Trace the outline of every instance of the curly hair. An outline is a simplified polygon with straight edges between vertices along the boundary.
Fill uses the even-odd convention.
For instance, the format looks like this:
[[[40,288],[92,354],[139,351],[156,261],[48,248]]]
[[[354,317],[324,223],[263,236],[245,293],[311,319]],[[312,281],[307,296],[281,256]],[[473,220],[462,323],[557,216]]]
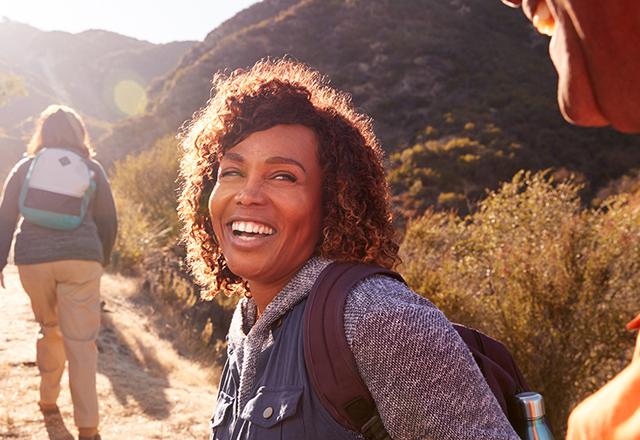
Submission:
[[[208,212],[208,198],[215,184],[219,163],[224,153],[254,132],[262,131],[280,124],[299,124],[312,129],[317,135],[319,160],[323,175],[323,204],[322,237],[316,249],[316,255],[335,260],[373,263],[390,268],[399,263],[398,246],[391,220],[390,196],[383,165],[383,153],[372,130],[370,119],[354,110],[349,96],[328,86],[326,79],[306,65],[286,59],[276,60],[265,59],[258,62],[248,70],[237,70],[229,75],[218,74],[213,78],[214,94],[207,106],[197,113],[182,133],[181,142],[184,149],[180,167],[181,187],[178,210],[183,226],[183,239],[187,248],[187,261],[196,280],[203,288],[203,297],[210,297],[220,292],[249,294],[247,283],[229,270],[215,236]]]

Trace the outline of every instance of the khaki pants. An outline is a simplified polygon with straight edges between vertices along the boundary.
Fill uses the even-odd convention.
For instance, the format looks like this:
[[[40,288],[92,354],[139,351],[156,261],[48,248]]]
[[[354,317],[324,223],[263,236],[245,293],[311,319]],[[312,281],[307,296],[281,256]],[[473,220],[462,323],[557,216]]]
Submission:
[[[96,341],[100,324],[100,280],[103,270],[99,262],[78,260],[66,260],[18,266],[21,283],[30,298],[35,318],[41,327],[36,346],[37,352],[36,362],[41,375],[40,402],[47,404],[55,403],[59,395],[61,378],[67,358],[69,365],[69,382],[74,411],[74,420],[77,427],[97,427],[99,422],[96,385],[97,355]]]

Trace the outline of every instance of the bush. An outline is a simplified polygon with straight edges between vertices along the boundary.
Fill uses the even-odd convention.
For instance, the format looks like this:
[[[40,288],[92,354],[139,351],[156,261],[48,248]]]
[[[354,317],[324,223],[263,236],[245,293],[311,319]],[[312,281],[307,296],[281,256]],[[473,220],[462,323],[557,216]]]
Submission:
[[[177,194],[178,149],[174,137],[165,137],[156,142],[152,148],[136,155],[130,155],[117,163],[111,180],[119,217],[119,228],[116,246],[115,267],[121,271],[142,271],[145,280],[143,292],[165,306],[159,319],[181,323],[175,328],[171,327],[172,338],[181,350],[185,349],[207,365],[214,367],[216,375],[220,373],[226,348],[225,337],[237,299],[220,295],[213,301],[202,301],[199,287],[193,283],[184,260],[184,249],[177,244],[180,225],[176,212]]]
[[[226,336],[235,306],[240,298],[219,295],[212,301],[202,301],[199,285],[193,283],[185,263],[183,248],[175,247],[150,254],[145,262],[145,279],[143,292],[164,305],[161,315],[157,317],[159,322],[179,322],[178,326],[170,329],[171,338],[180,350],[189,352],[204,364],[214,369],[214,375],[218,381],[226,355]]]
[[[451,112],[443,115],[444,121],[450,121],[449,133],[442,129],[436,130],[428,126],[418,134],[418,142],[414,145],[390,156],[390,169],[388,175],[393,194],[396,213],[403,220],[421,215],[431,207],[438,209],[454,209],[463,216],[474,210],[477,203],[486,196],[486,189],[496,189],[499,182],[509,180],[525,162],[526,154],[522,154],[520,146],[504,135],[495,125],[469,122],[459,125]]]
[[[629,361],[633,344],[632,336],[624,330],[624,324],[637,311],[638,303],[640,248],[640,212],[625,195],[612,198],[600,209],[582,209],[578,193],[581,186],[570,181],[557,184],[545,173],[520,172],[508,183],[482,201],[477,212],[463,219],[451,214],[430,211],[409,225],[401,250],[404,262],[403,273],[412,288],[435,303],[451,320],[474,326],[499,339],[509,347],[531,386],[545,395],[551,423],[563,438],[568,412],[574,405],[609,379]]]
[[[4,105],[8,102],[10,98],[17,96],[26,96],[27,92],[24,84],[24,80],[20,77],[9,73],[0,72],[0,107]]]
[[[167,245],[172,245],[176,242],[179,230],[179,223],[176,211],[177,202],[176,195],[176,183],[178,164],[178,151],[175,139],[171,137],[165,137],[156,142],[152,148],[136,155],[130,155],[115,164],[111,181],[119,217],[119,230],[116,244],[115,265],[119,270],[132,270],[141,264],[146,255]]]

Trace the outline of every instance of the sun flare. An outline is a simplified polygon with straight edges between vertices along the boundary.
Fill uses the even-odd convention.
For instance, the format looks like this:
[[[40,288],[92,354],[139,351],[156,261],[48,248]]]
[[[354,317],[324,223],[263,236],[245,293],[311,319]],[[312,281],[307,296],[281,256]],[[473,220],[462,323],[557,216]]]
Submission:
[[[117,82],[115,86],[114,85],[113,97],[115,104],[120,111],[130,116],[141,114],[145,111],[148,100],[145,89],[141,84],[134,80],[127,79]]]

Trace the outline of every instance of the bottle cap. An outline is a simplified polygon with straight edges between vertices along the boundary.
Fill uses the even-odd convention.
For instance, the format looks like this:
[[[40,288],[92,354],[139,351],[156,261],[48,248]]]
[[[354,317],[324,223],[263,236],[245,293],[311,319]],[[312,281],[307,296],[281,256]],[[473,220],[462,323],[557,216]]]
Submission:
[[[518,394],[515,396],[524,413],[526,418],[530,420],[537,419],[545,415],[545,410],[543,397],[539,393],[533,392],[524,392]]]

